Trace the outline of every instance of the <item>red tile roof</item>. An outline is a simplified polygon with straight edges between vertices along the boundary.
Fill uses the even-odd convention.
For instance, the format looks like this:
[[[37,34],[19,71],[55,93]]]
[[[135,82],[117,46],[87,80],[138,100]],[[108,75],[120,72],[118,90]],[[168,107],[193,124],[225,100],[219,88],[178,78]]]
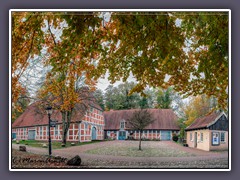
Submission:
[[[38,103],[32,103],[24,112],[24,113],[19,116],[12,125],[12,128],[21,127],[25,127],[41,125],[47,125],[48,123],[48,116],[44,110],[40,109],[40,106],[39,108]],[[57,123],[62,123],[62,113],[61,115],[60,111],[54,110],[51,116],[52,121],[53,120],[57,120]],[[72,118],[72,122],[77,122],[83,119],[84,113],[81,111],[76,111],[75,113],[74,111]]]
[[[24,111],[24,113],[19,116],[12,125],[12,128],[21,127],[33,126],[42,125],[47,125],[48,123],[48,115],[47,115],[45,110],[39,106],[40,102],[36,102],[32,104]],[[86,96],[87,91],[82,91],[82,95],[79,95],[84,98],[81,98],[82,102],[81,104],[77,104],[75,110],[72,115],[72,121],[70,122],[77,122],[81,121],[86,111],[89,107],[93,107],[97,109],[102,111],[102,108],[96,103],[95,99],[91,93],[87,94],[90,96]],[[54,110],[51,116],[52,121],[53,120],[57,120],[59,122],[57,123],[62,123],[62,115],[59,110]]]
[[[220,116],[221,112],[214,112],[210,114],[196,119],[192,124],[185,129],[186,130],[190,130],[202,128],[207,128],[208,126],[209,125],[215,121],[218,116]]]
[[[150,112],[155,120],[154,122],[145,128],[146,129],[153,129],[172,130],[180,130],[180,128],[177,123],[177,120],[178,118],[174,112],[170,109],[148,109],[148,112]],[[136,109],[132,109],[128,110],[121,110],[107,111],[103,113],[105,121],[105,130],[119,130],[120,128],[120,124],[121,120],[123,120],[127,121],[133,114]]]

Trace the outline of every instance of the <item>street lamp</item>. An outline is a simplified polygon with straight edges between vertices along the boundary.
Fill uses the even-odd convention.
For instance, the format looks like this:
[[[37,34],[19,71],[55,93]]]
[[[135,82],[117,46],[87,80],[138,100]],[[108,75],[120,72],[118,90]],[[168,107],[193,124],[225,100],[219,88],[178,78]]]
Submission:
[[[50,124],[51,120],[52,108],[51,106],[48,106],[46,109],[48,116],[49,120],[48,127],[48,132],[49,140],[48,138],[49,142],[49,155],[50,157],[52,153],[51,144],[51,139],[50,126],[51,128]]]

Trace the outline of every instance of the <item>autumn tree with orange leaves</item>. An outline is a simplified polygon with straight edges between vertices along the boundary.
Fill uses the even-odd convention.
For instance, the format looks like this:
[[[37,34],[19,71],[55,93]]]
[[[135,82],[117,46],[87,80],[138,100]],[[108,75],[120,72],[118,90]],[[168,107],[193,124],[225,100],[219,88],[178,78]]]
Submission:
[[[58,109],[62,113],[63,131],[63,143],[66,144],[66,138],[73,112],[77,107],[86,108],[78,105],[85,105],[85,100],[92,101],[92,96],[88,95],[95,89],[95,82],[93,75],[97,65],[93,63],[96,58],[101,50],[100,42],[102,41],[99,37],[103,31],[96,26],[101,23],[100,18],[92,13],[79,14],[75,13],[59,16],[60,20],[62,18],[67,25],[62,31],[61,40],[57,41],[57,38],[53,31],[52,25],[56,29],[55,20],[47,19],[47,26],[46,39],[49,56],[45,64],[52,67],[51,71],[47,75],[46,80],[43,87],[39,91],[39,98],[48,100],[51,99],[49,103],[54,109]],[[84,87],[88,87],[88,92],[82,93]],[[57,19],[56,21],[62,21]]]
[[[100,44],[103,40],[99,37],[102,36],[101,20],[96,13],[73,13],[75,12],[69,13],[54,13],[50,12],[42,13],[29,12],[27,13],[17,12],[12,15],[14,24],[12,29],[15,34],[12,39],[13,52],[13,56],[18,58],[12,58],[12,71],[13,81],[12,85],[13,93],[13,103],[16,102],[19,95],[15,90],[20,89],[15,83],[19,83],[19,79],[33,56],[41,54],[41,51],[44,47],[47,51],[46,57],[42,59],[42,63],[50,69],[46,76],[46,79],[41,88],[39,89],[37,98],[41,101],[46,102],[54,108],[59,110],[62,114],[63,128],[63,143],[66,143],[66,136],[71,119],[73,111],[77,104],[81,104],[83,99],[80,96],[80,88],[87,86],[90,91],[95,88],[95,81],[93,78],[93,74],[96,65],[94,61],[98,56],[102,48]],[[21,37],[23,42],[22,48],[24,49],[25,54],[18,51],[19,43],[19,39],[17,36]],[[55,33],[59,28],[62,35],[61,36]],[[22,54],[19,57],[16,52]],[[26,41],[28,37],[31,41]],[[21,30],[25,28],[27,30]]]
[[[216,101],[214,97],[209,98],[205,95],[198,95],[200,96],[192,97],[191,97],[189,101],[184,105],[183,109],[185,116],[185,125],[188,126],[195,120],[200,117],[204,116],[216,110],[217,105],[215,101]]]
[[[22,95],[26,95],[26,89],[22,85],[19,80],[29,64],[29,59],[34,57],[35,54],[40,54],[40,50],[42,49],[43,41],[43,36],[44,34],[40,27],[43,25],[42,16],[38,13],[17,12],[13,12],[12,17],[11,46],[12,50],[11,59],[12,59],[11,64],[12,80],[11,84],[12,88],[12,105],[17,111],[21,111],[21,106],[19,106],[17,102]]]

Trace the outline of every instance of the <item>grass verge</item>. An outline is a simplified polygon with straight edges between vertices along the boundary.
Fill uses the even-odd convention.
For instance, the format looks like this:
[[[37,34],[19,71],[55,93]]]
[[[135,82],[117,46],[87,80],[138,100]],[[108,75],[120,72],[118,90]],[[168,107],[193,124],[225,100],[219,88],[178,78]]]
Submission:
[[[30,140],[21,140],[20,139],[19,144],[26,145],[33,147],[43,148],[43,144],[46,144],[48,148],[48,141],[44,141]],[[51,146],[52,144],[52,149],[58,149],[70,147],[72,146],[71,143],[73,142],[67,142],[65,147],[62,147],[62,142],[54,141],[52,141]],[[100,142],[104,142],[101,140],[92,140],[94,141],[86,142],[75,142],[75,146],[79,146],[83,145],[96,143]],[[16,141],[12,141],[13,144],[16,144]]]

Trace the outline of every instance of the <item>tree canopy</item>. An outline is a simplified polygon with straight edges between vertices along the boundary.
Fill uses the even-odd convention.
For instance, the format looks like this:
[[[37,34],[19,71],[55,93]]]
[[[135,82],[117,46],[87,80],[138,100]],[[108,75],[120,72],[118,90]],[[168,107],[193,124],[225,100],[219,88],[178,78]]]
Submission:
[[[12,99],[13,105],[15,105],[23,88],[19,82],[19,79],[33,57],[42,55],[45,50],[45,55],[42,61],[46,67],[50,67],[46,78],[51,77],[53,84],[50,83],[45,89],[46,93],[51,91],[56,93],[59,86],[65,86],[66,97],[61,108],[65,111],[69,111],[77,102],[77,96],[76,87],[79,77],[84,76],[84,83],[94,90],[96,80],[100,77],[104,76],[107,71],[109,74],[109,79],[113,83],[121,79],[125,82],[131,73],[137,79],[137,84],[130,90],[130,94],[137,92],[144,94],[144,90],[147,86],[165,88],[169,86],[173,86],[175,90],[187,96],[192,95],[205,94],[216,97],[221,107],[226,109],[228,94],[228,66],[229,62],[228,27],[228,12],[112,12],[108,21],[104,21],[100,12],[12,12]]]
[[[124,109],[130,109],[139,108],[139,102],[141,98],[139,94],[135,93],[129,94],[131,90],[136,84],[132,82],[125,82],[127,83],[122,83],[117,86],[118,87],[113,87],[112,85],[108,86],[104,95],[105,99],[105,103],[107,110],[113,109],[117,110]]]
[[[157,95],[157,99],[158,107],[164,109],[169,109],[172,102],[171,92],[172,90],[173,89],[169,88],[166,90],[161,90],[163,89],[158,90]]]
[[[193,97],[192,96],[188,102],[187,102],[183,108],[183,110],[185,115],[184,119],[187,121],[185,121],[185,125],[188,126],[193,123],[193,121],[200,117],[212,112],[216,107],[217,105],[214,97],[208,98],[207,99],[206,95],[198,95],[200,96]]]
[[[138,82],[131,92],[142,92],[147,85],[153,87],[160,87],[164,88],[173,85],[175,90],[187,96],[191,95],[206,94],[209,96],[213,95],[218,98],[219,104],[222,108],[226,108],[227,103],[228,85],[228,63],[229,59],[228,50],[228,14],[224,12],[174,12],[142,13],[124,12],[122,15],[118,13],[112,13],[112,20],[106,28],[109,31],[108,36],[111,40],[109,53],[105,58],[100,60],[99,68],[104,69],[108,69],[110,73],[110,79],[114,82],[122,77],[125,81],[131,72]],[[171,77],[166,82],[166,75]],[[118,46],[115,44],[119,42]]]

